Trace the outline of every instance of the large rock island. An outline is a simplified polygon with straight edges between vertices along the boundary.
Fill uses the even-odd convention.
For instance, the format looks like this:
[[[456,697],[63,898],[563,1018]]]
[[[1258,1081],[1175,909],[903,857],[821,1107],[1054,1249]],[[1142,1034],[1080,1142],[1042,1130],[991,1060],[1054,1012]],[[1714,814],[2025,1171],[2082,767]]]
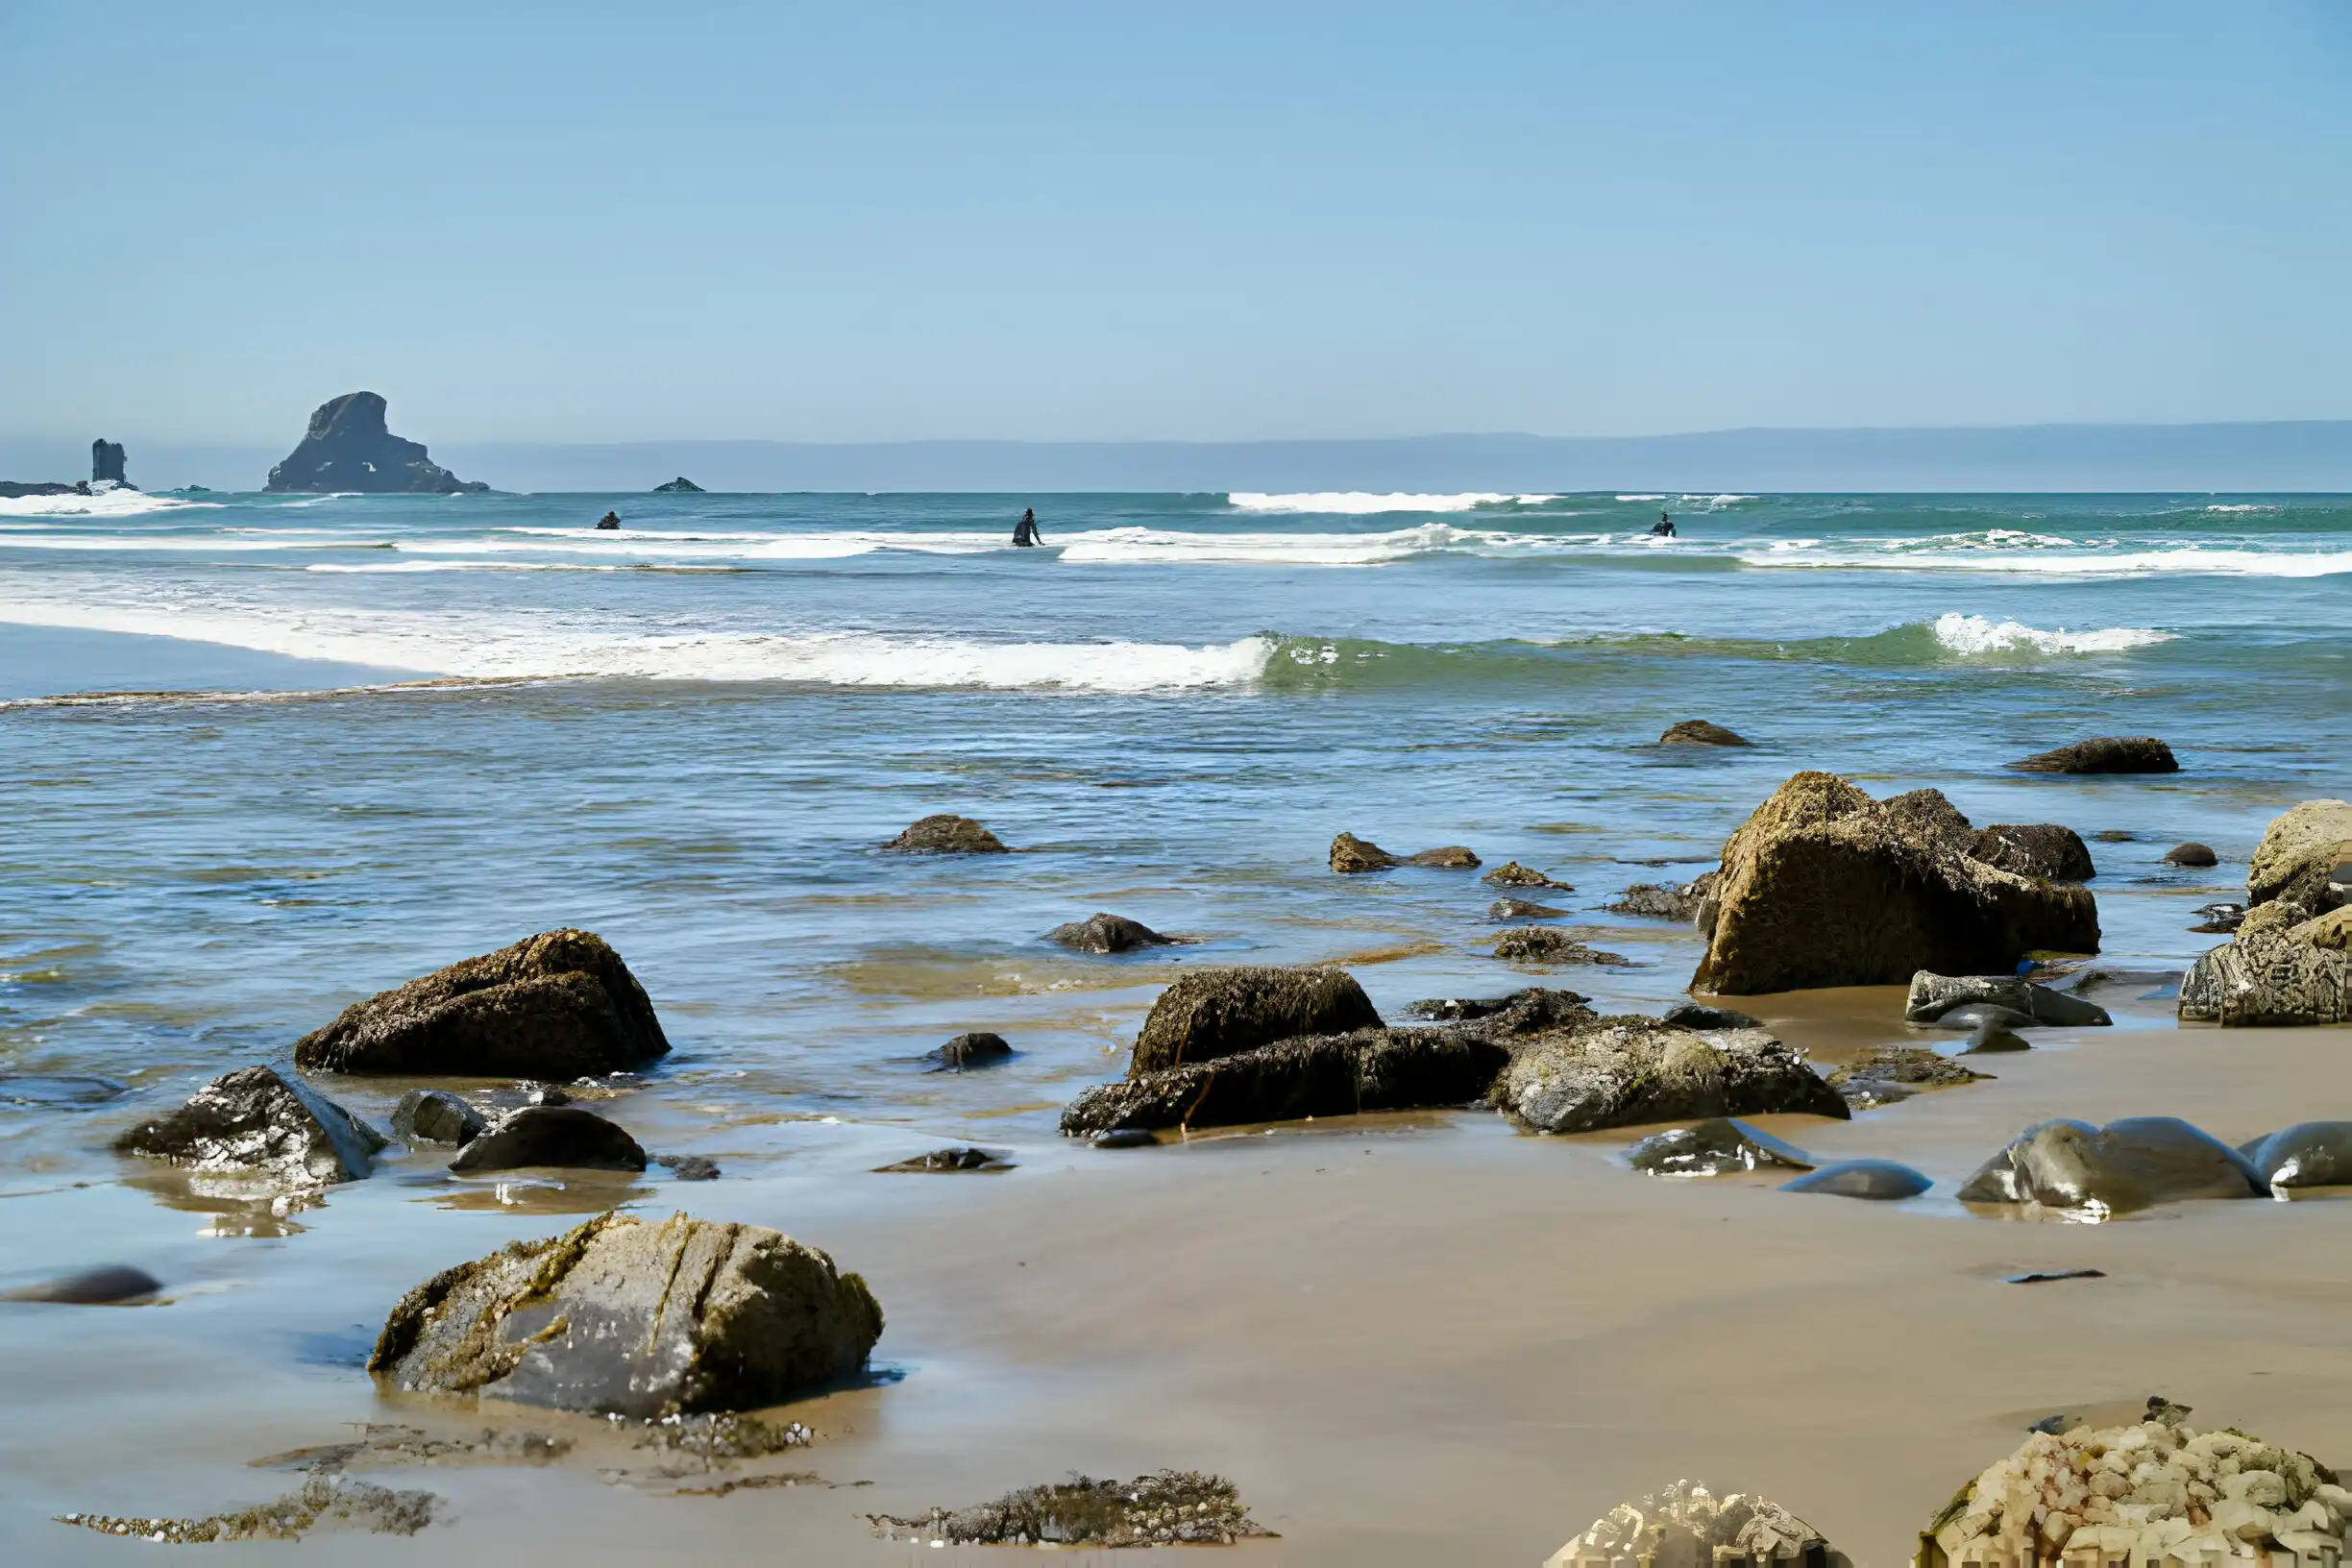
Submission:
[[[463,481],[429,460],[426,445],[391,435],[386,425],[387,400],[373,391],[357,391],[331,400],[313,412],[304,441],[268,475],[265,492],[282,493],[447,494],[486,492],[487,483]]]

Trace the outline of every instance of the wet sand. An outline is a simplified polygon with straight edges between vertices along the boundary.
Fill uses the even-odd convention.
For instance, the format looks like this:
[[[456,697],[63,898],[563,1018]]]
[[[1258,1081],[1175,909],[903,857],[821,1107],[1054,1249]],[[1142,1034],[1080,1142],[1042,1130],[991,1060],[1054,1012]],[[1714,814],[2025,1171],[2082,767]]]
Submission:
[[[436,1410],[381,1400],[353,1362],[399,1292],[436,1267],[570,1222],[478,1183],[460,1204],[421,1161],[336,1193],[288,1238],[228,1246],[139,1188],[105,1186],[0,1201],[12,1256],[79,1259],[74,1237],[104,1235],[109,1257],[155,1264],[174,1286],[169,1306],[110,1310],[0,1307],[0,1545],[11,1561],[118,1561],[124,1545],[46,1522],[58,1510],[199,1514],[288,1490],[288,1477],[245,1468],[248,1458],[340,1437],[363,1420],[592,1434],[557,1465],[390,1470],[368,1479],[442,1493],[454,1520],[418,1540],[319,1535],[302,1549],[310,1560],[574,1560],[1005,1561],[1003,1555],[875,1541],[858,1515],[968,1504],[1075,1470],[1120,1477],[1164,1466],[1221,1471],[1281,1539],[1230,1554],[1230,1561],[1311,1564],[1536,1563],[1609,1505],[1682,1475],[1777,1497],[1864,1565],[1904,1561],[1923,1520],[2045,1413],[2161,1392],[2197,1412],[2352,1465],[2352,1198],[2179,1205],[2099,1226],[1984,1218],[1949,1201],[1950,1187],[2021,1126],[2047,1115],[2182,1115],[2233,1142],[2298,1119],[2352,1114],[2352,1030],[2178,1031],[2144,1003],[2110,1030],[2046,1031],[2047,1048],[1991,1060],[1998,1081],[1922,1096],[1853,1119],[1759,1118],[1817,1155],[1898,1157],[1937,1177],[1937,1192],[1899,1206],[1778,1193],[1763,1181],[1660,1182],[1613,1163],[1629,1133],[1562,1140],[1521,1137],[1481,1113],[1335,1121],[1125,1153],[1013,1143],[1019,1168],[999,1176],[870,1176],[870,1166],[935,1143],[919,1129],[796,1122],[725,1130],[757,1176],[693,1186],[651,1180],[542,1192],[539,1207],[590,1212],[616,1198],[783,1228],[866,1274],[890,1315],[872,1385],[791,1406],[821,1436],[785,1467],[869,1485],[673,1497],[599,1479],[617,1459],[590,1423],[533,1412]],[[1754,1007],[1801,1044],[1895,1037],[1899,992],[1769,998]],[[2096,1266],[2107,1278],[2012,1286],[2008,1272]],[[208,1561],[279,1550],[209,1546]]]

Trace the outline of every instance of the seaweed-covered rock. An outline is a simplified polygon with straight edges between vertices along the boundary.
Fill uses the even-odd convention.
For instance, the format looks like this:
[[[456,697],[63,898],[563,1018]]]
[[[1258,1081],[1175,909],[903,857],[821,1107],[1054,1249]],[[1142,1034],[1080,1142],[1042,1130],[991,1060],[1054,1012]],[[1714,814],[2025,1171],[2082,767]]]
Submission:
[[[372,1353],[368,1368],[401,1391],[478,1395],[539,1406],[637,1418],[767,1407],[857,1371],[883,1330],[882,1311],[859,1275],[838,1272],[827,1255],[765,1227],[706,1222],[678,1213],[657,1225],[607,1213],[556,1238],[521,1243],[446,1271],[412,1289],[392,1311]]]
[[[1931,1179],[1910,1166],[1883,1159],[1863,1158],[1835,1163],[1808,1172],[1781,1185],[1779,1190],[1847,1197],[1870,1201],[1900,1201],[1925,1193],[1933,1185]]]
[[[666,1054],[670,1048],[648,995],[617,953],[595,933],[565,927],[534,936],[496,952],[460,962],[349,1007],[333,1022],[297,1041],[294,1061],[304,1070],[375,1074],[458,1075],[560,1080],[635,1069]]]
[[[1227,1056],[1294,1037],[1334,1035],[1381,1026],[1382,1020],[1357,981],[1343,969],[1318,967],[1222,967],[1193,970],[1167,987],[1157,999],[1138,1038],[1131,1058],[1130,1076]]]
[[[2301,1122],[2240,1146],[2262,1181],[2275,1192],[2291,1188],[2352,1186],[2352,1120]]]
[[[1974,839],[1968,851],[1973,859],[2018,874],[2076,883],[2094,878],[2097,873],[2087,845],[2073,830],[2059,824],[1997,824],[1984,828]]]
[[[1693,919],[1699,908],[1700,898],[1696,884],[1654,884],[1636,883],[1628,887],[1619,898],[1604,906],[1607,912],[1629,917],[1669,920],[1687,923]]]
[[[576,1106],[529,1106],[514,1112],[467,1143],[448,1168],[463,1174],[534,1167],[547,1167],[643,1171],[649,1164],[645,1151],[627,1132],[600,1115]]]
[[[231,1071],[208,1085],[179,1108],[133,1127],[114,1140],[117,1151],[161,1159],[207,1173],[249,1173],[293,1188],[312,1188],[361,1179],[370,1172],[373,1155],[387,1141],[364,1122],[306,1086],[263,1065]]]
[[[2178,772],[2178,764],[2167,742],[2151,737],[2098,737],[2036,754],[2007,765],[2014,771],[2068,774],[2168,773]]]
[[[486,1129],[487,1120],[479,1111],[461,1097],[447,1090],[419,1089],[407,1091],[397,1104],[389,1119],[395,1135],[404,1139],[460,1145],[469,1142]]]
[[[1446,997],[1419,999],[1408,1004],[1404,1012],[1411,1017],[1450,1022],[1498,1018],[1509,1033],[1524,1033],[1535,1028],[1557,1026],[1588,1015],[1580,1011],[1587,998],[1576,992],[1528,987],[1498,997]],[[1527,1022],[1530,1014],[1542,1014],[1540,1021]]]
[[[2192,841],[2173,845],[2163,858],[2167,864],[2186,869],[2202,869],[2217,866],[2217,855],[2212,847],[2199,842]]]
[[[1564,891],[1575,891],[1571,885],[1556,881],[1545,873],[1512,860],[1486,872],[1481,880],[1492,885],[1507,887],[1541,887]]]
[[[1707,1006],[1686,1001],[1671,1006],[1663,1016],[1663,1021],[1671,1025],[1696,1031],[1719,1030],[1761,1027],[1760,1020],[1743,1012]]]
[[[952,814],[933,814],[915,822],[880,847],[888,852],[936,854],[1009,853],[1007,846],[992,832],[975,820]]]
[[[1090,1087],[1065,1108],[1060,1124],[1065,1136],[1081,1137],[1122,1130],[1231,1125],[1418,1108],[1461,1106],[1482,1099],[1509,1056],[1509,1049],[1472,1029],[1369,1027],[1346,1034],[1284,1039],[1269,1044],[1153,1070],[1135,1070],[1123,1081]]]
[[[1215,1476],[1165,1470],[1128,1482],[1099,1481],[1077,1475],[1065,1482],[1023,1488],[988,1505],[953,1510],[935,1508],[919,1520],[878,1514],[866,1516],[877,1536],[936,1543],[1111,1548],[1232,1544],[1244,1537],[1269,1535],[1248,1516],[1232,1482]]]
[[[1924,788],[1887,797],[1882,803],[1889,815],[1912,834],[1964,853],[1975,845],[1979,835],[1969,820],[1939,789]]]
[[[1808,1568],[1843,1558],[1830,1551],[1822,1534],[1776,1502],[1736,1492],[1717,1500],[1705,1487],[1683,1479],[1654,1493],[1616,1506],[1547,1560],[1546,1568],[1568,1568],[1587,1562],[1639,1562],[1650,1568],[1710,1568],[1727,1557],[1735,1563],[1802,1562]]]
[[[2095,952],[2099,937],[2095,901],[2086,889],[2005,872],[1956,851],[1832,774],[1803,772],[1780,787],[1727,843],[1708,929],[1708,948],[1690,989],[1717,994],[1742,994],[1818,987],[1900,983],[1920,968],[1950,973],[2011,970],[2031,951]]]
[[[2280,898],[2254,908],[2243,917],[2231,942],[2201,954],[2182,980],[2176,1011],[2180,1020],[2234,1026],[2316,1025],[2352,1021],[2352,954],[2312,941],[2321,930],[2316,921],[2291,923],[2305,906]]]
[[[2077,1120],[2050,1120],[2029,1127],[1971,1176],[1957,1194],[1964,1202],[2028,1205],[2095,1216],[2191,1199],[2231,1199],[2261,1195],[2265,1188],[2257,1168],[2241,1153],[2177,1117],[2128,1117],[2098,1128]]]
[[[1334,839],[1329,853],[1330,870],[1340,874],[1355,874],[1389,869],[1399,864],[1398,858],[1375,845],[1343,831]]]
[[[1170,944],[1173,940],[1136,920],[1098,910],[1084,920],[1066,923],[1047,932],[1045,940],[1069,948],[1103,955],[1122,953],[1143,947]]]
[[[1622,955],[1591,948],[1567,932],[1548,927],[1518,927],[1505,933],[1496,943],[1493,956],[1506,962],[1554,965],[1570,964],[1620,966],[1628,962]]]
[[[1677,722],[1662,733],[1657,744],[1662,746],[1686,745],[1730,747],[1751,747],[1752,743],[1730,729],[1708,721],[1693,719]]]
[[[1688,1127],[1671,1129],[1641,1139],[1628,1149],[1627,1160],[1633,1168],[1653,1175],[1711,1176],[1775,1166],[1800,1170],[1811,1169],[1816,1164],[1806,1153],[1746,1122],[1733,1118],[1716,1116]]]
[[[1001,1036],[989,1032],[968,1032],[952,1039],[924,1057],[930,1071],[964,1071],[994,1066],[1010,1058],[1015,1052]]]
[[[1906,1021],[1919,1024],[1938,1021],[1957,1008],[1984,1003],[2010,1010],[2031,1021],[2053,1026],[2108,1026],[2113,1019],[2106,1010],[2080,997],[2012,975],[1947,975],[1922,970],[1911,976],[1905,1010]]]
[[[1985,1081],[1993,1077],[1927,1048],[1915,1046],[1880,1046],[1829,1073],[1827,1081],[1850,1103],[1866,1109],[1908,1097],[1914,1093]]]
[[[2250,863],[2247,883],[2249,908],[2279,900],[2300,905],[2305,919],[2338,906],[2344,898],[2331,887],[2333,868],[2352,857],[2352,802],[2337,799],[2317,799],[2299,803],[2270,822]]]
[[[1538,1037],[1515,1053],[1490,1091],[1493,1102],[1520,1126],[1542,1133],[1574,1133],[1663,1121],[1799,1112],[1844,1119],[1851,1115],[1846,1101],[1801,1057],[1762,1029],[1699,1033],[1634,1016],[1598,1018],[1559,1034]]]

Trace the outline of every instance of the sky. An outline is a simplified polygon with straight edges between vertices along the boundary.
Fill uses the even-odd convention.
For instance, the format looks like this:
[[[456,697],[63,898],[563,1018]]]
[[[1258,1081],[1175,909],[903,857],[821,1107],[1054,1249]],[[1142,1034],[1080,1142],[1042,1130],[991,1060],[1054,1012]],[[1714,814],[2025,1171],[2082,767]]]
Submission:
[[[0,0],[0,434],[290,444],[316,403],[361,386],[388,396],[396,431],[430,441],[1299,438],[1493,430],[1605,436],[1729,428],[2352,418],[2352,5],[2340,0],[1897,5],[1629,0],[1624,4],[968,3],[337,6]]]

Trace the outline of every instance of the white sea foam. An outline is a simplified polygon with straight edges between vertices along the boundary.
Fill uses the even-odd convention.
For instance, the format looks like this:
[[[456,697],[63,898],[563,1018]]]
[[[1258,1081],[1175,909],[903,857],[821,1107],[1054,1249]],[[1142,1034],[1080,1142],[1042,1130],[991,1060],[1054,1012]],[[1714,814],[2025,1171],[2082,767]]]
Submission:
[[[2018,551],[1880,551],[1870,554],[1750,551],[1736,556],[1743,565],[1754,567],[1822,569],[1859,569],[2098,577],[2191,574],[2304,578],[2352,574],[2352,551],[2184,548],[2095,553],[2076,548]]]
[[[1621,494],[1614,497],[1617,502],[1662,502],[1668,499],[1663,493],[1657,494]]]
[[[2258,513],[2272,512],[2282,509],[2275,504],[2254,503],[2216,503],[2206,505],[2204,510],[2209,513]]]
[[[622,677],[715,681],[767,681],[870,687],[969,687],[1125,693],[1246,687],[1261,678],[1275,644],[1262,636],[1204,647],[1138,643],[995,643],[949,637],[904,637],[871,633],[654,632],[640,629],[521,623],[509,616],[382,614],[354,608],[271,612],[244,604],[90,603],[20,595],[0,600],[0,622],[181,638],[286,656],[475,679]]]
[[[2103,628],[2078,632],[2041,629],[2013,621],[1994,622],[1984,617],[1954,612],[1941,615],[1932,626],[1937,641],[1950,651],[1966,656],[2026,651],[2079,654],[2119,652],[2171,641],[2175,634],[2150,628]]]
[[[1409,493],[1324,492],[1276,494],[1233,491],[1227,498],[1231,506],[1237,511],[1268,513],[1310,513],[1333,515],[1368,515],[1396,512],[1451,513],[1507,504],[1538,505],[1560,498],[1551,495],[1494,493],[1412,494]]]
[[[126,518],[165,511],[217,507],[220,503],[194,502],[124,488],[113,488],[91,495],[66,494],[0,498],[0,516],[45,518]]]

